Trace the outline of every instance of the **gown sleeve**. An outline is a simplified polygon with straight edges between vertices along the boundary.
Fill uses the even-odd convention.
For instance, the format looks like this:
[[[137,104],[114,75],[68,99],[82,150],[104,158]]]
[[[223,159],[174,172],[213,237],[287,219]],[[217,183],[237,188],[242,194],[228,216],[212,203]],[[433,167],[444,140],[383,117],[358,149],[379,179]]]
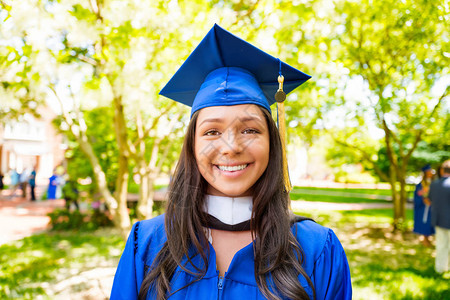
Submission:
[[[133,226],[128,238],[124,251],[120,259],[115,275],[110,298],[112,300],[127,299],[137,299],[138,293],[143,279],[144,271],[144,263],[137,251],[138,232],[139,228],[139,222],[136,222]]]
[[[350,272],[346,255],[340,242],[332,230],[330,228],[329,230],[325,244],[321,254],[315,262],[314,267],[313,282],[315,287],[317,300],[334,299],[352,300],[352,290]]]

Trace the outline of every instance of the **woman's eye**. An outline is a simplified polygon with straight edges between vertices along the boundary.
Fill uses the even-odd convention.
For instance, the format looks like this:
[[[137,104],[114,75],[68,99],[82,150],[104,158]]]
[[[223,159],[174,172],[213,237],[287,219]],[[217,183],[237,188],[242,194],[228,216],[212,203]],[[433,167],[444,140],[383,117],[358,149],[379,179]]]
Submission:
[[[209,130],[205,132],[204,135],[207,136],[213,136],[221,134],[218,132],[220,131],[214,130]]]
[[[259,131],[255,129],[249,128],[250,129],[246,129],[242,132],[245,134],[255,134],[259,133]]]

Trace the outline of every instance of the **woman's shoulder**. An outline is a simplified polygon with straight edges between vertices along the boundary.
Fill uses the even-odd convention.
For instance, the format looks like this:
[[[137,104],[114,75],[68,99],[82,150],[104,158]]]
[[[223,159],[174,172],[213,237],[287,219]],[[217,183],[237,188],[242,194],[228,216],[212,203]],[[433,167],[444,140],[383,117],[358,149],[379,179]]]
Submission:
[[[339,240],[332,229],[322,226],[310,220],[293,223],[293,231],[296,236],[304,255],[303,265],[306,273],[311,279],[316,289],[317,299],[352,299],[352,290],[349,266],[345,252]]]
[[[162,215],[159,215],[150,219],[142,220],[135,223],[140,225],[137,226],[147,231],[149,230],[150,231],[157,230],[161,227],[164,227],[164,218],[165,214],[160,214]]]
[[[296,237],[305,256],[306,269],[311,272],[314,268],[314,265],[318,260],[329,259],[323,256],[346,255],[343,251],[341,243],[335,234],[332,229],[323,226],[311,220],[303,220],[303,221],[294,223],[293,228],[293,232]]]
[[[165,231],[164,222],[164,214],[154,217],[155,218],[139,221],[134,224],[130,235],[133,234],[133,238],[137,252],[143,258],[150,256],[152,256],[159,251],[167,239]]]
[[[325,244],[328,237],[332,231],[331,229],[323,226],[309,219],[306,219],[301,221],[293,223],[292,229],[293,227],[293,232],[302,247],[303,251],[310,250],[312,251],[307,251],[315,253],[321,250]]]

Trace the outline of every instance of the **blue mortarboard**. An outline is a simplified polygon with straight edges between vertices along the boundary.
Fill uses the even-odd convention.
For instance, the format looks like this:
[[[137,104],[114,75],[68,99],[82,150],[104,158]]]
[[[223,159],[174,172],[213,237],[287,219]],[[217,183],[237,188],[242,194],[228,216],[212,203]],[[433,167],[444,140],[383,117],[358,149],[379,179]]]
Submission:
[[[420,169],[424,172],[432,169],[430,165],[431,164],[428,164],[424,166]]]
[[[286,64],[239,38],[215,24],[213,27],[161,91],[159,94],[192,107],[191,114],[202,108],[213,106],[224,106],[242,104],[256,104],[265,108],[270,111],[270,105],[275,102],[274,96],[279,87],[278,75],[284,75],[283,91],[287,94],[310,78],[310,76]]]

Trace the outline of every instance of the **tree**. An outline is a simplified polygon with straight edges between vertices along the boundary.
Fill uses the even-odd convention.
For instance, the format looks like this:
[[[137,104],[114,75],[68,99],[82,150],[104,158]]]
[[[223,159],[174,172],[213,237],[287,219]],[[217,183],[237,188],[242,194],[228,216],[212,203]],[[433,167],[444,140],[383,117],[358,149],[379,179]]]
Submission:
[[[142,23],[135,24],[131,21],[136,17],[144,17],[144,12],[140,15],[134,14],[142,2],[120,10],[121,16],[113,8],[114,3],[108,3],[101,1],[90,1],[87,7],[77,3],[65,10],[66,17],[73,20],[78,27],[70,28],[70,24],[64,25],[69,27],[60,29],[61,45],[57,51],[50,50],[60,66],[67,65],[82,68],[89,67],[85,77],[81,95],[75,93],[69,84],[65,87],[70,91],[71,107],[69,112],[62,104],[63,117],[65,123],[90,161],[94,171],[95,181],[113,216],[116,226],[122,230],[122,234],[126,236],[131,226],[127,208],[128,183],[130,178],[130,160],[135,159],[141,178],[139,206],[140,218],[151,217],[152,197],[151,189],[154,179],[161,173],[161,167],[174,140],[164,143],[165,148],[159,146],[163,140],[168,141],[167,135],[162,135],[158,127],[170,118],[169,114],[174,105],[166,101],[156,102],[156,87],[161,81],[161,72],[153,71],[154,66],[163,62],[152,58],[158,55],[164,56],[166,39],[156,39],[155,31],[161,30],[155,20],[141,19]],[[105,102],[111,106],[114,113],[113,125],[118,152],[117,173],[112,194],[98,155],[94,152],[92,142],[87,131],[88,127],[84,119],[81,104],[88,96],[98,95],[98,89],[103,95]],[[72,37],[83,27],[92,29],[91,36],[83,36],[84,40],[78,41]],[[149,166],[144,165],[149,156],[145,154],[147,140],[153,140],[154,150],[151,155]],[[57,98],[64,102],[57,90],[57,86],[50,87]],[[144,105],[144,99],[154,99],[145,104],[149,109],[143,111],[140,107]],[[130,126],[135,128],[137,135],[129,131]],[[136,76],[140,76],[141,81],[136,81]],[[152,9],[158,8],[158,2]],[[147,122],[139,122],[145,118]],[[175,127],[173,121],[170,126]],[[158,161],[158,168],[154,168]],[[163,27],[168,24],[161,23]],[[133,121],[133,115],[137,121]],[[180,120],[175,118],[175,122]],[[138,56],[141,60],[137,61]]]
[[[350,126],[334,133],[336,142],[354,150],[358,157],[370,163],[377,174],[391,185],[394,208],[394,229],[402,228],[405,217],[406,190],[405,185],[408,164],[414,152],[422,140],[439,134],[441,128],[448,119],[449,107],[444,104],[450,92],[448,81],[450,54],[446,52],[450,45],[449,33],[447,26],[449,15],[448,8],[443,5],[435,5],[427,1],[410,1],[396,2],[388,0],[378,1],[365,0],[357,2],[345,1],[337,4],[336,11],[339,17],[333,27],[337,29],[330,43],[341,50],[335,59],[340,62],[349,76],[343,76],[347,83],[352,85],[353,93],[341,93],[341,98],[345,100],[345,104],[339,106]],[[384,145],[389,163],[388,172],[383,172],[377,163],[376,148],[358,141],[358,137],[368,133],[372,125],[382,130]],[[332,103],[329,107],[336,108]],[[359,87],[360,93],[355,92]]]
[[[43,91],[39,89],[40,76],[36,66],[36,56],[33,48],[25,42],[26,36],[22,33],[9,26],[8,21],[10,14],[11,6],[0,0],[0,38],[3,42],[0,45],[0,92],[1,96],[0,117],[0,122],[2,123],[16,119],[22,115],[28,113],[38,117],[36,109],[43,102]]]
[[[99,0],[79,1],[40,1],[26,0],[10,4],[10,22],[18,31],[25,34],[24,44],[37,50],[32,53],[47,65],[39,65],[41,80],[37,85],[47,90],[47,99],[58,102],[62,120],[60,124],[61,129],[74,139],[89,160],[98,189],[112,214],[115,225],[120,228],[123,236],[127,235],[130,225],[126,204],[128,185],[131,176],[135,171],[140,180],[138,212],[140,218],[151,217],[152,211],[153,180],[162,172],[169,172],[180,144],[181,134],[188,115],[187,109],[157,95],[157,93],[187,55],[210,27],[210,20],[206,17],[211,10],[226,12],[218,19],[227,20],[228,24],[237,24],[239,19],[249,18],[255,5],[252,1],[242,1],[224,6],[220,3],[205,1],[182,2],[170,1],[103,1]],[[114,113],[112,122],[118,151],[116,179],[113,185],[108,179],[102,158],[95,149],[96,145],[89,128],[96,125],[89,123],[85,115],[94,108],[108,105]],[[240,8],[241,12],[232,17],[232,10],[235,6]]]

